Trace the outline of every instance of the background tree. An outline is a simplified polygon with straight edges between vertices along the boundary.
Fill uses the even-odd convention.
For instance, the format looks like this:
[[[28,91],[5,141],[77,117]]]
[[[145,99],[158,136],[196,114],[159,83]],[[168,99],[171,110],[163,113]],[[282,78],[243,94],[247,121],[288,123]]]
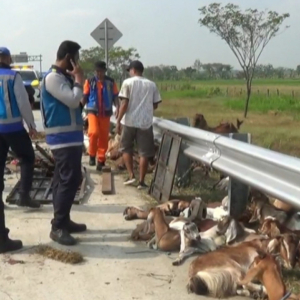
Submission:
[[[126,78],[126,68],[132,60],[140,59],[140,56],[135,48],[124,49],[121,47],[113,47],[109,52],[108,68],[109,75],[113,77],[117,82],[117,80],[121,81]],[[92,47],[88,49],[83,49],[81,52],[81,64],[86,76],[92,76],[94,71],[94,62],[101,60],[105,60],[105,52],[103,48],[99,47]]]
[[[237,5],[229,4],[222,6],[218,3],[213,3],[199,9],[201,17],[199,20],[200,25],[208,28],[211,32],[216,34],[222,38],[228,45],[236,57],[244,73],[247,87],[247,96],[245,106],[244,117],[247,117],[248,107],[251,94],[252,81],[257,63],[264,49],[272,38],[278,35],[281,26],[284,20],[289,17],[289,14],[283,14],[281,15],[273,11],[259,11],[255,9],[248,9],[243,12]]]

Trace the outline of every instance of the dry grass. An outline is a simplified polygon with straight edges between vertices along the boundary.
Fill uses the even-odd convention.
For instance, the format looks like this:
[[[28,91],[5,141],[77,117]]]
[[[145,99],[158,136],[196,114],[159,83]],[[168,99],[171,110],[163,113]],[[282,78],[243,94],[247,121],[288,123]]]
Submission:
[[[298,294],[300,293],[300,269],[298,268],[296,268],[292,270],[283,270],[283,275],[284,279],[287,289],[293,293]]]
[[[82,254],[77,252],[60,250],[49,246],[43,245],[39,245],[36,249],[36,253],[46,258],[62,262],[68,264],[78,264],[84,261]]]

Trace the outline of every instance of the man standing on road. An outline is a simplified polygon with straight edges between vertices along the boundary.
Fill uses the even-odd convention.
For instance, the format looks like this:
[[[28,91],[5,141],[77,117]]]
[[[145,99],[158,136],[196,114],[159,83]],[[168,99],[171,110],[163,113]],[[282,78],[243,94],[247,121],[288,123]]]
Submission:
[[[121,145],[120,149],[123,153],[123,158],[129,175],[128,179],[123,183],[126,185],[132,184],[136,181],[133,170],[133,154],[134,142],[138,143],[137,144],[140,157],[140,169],[138,189],[148,188],[147,187],[144,181],[148,166],[148,159],[155,156],[155,149],[153,131],[152,125],[153,121],[153,113],[161,101],[161,98],[159,92],[155,83],[147,79],[142,76],[144,69],[143,64],[139,61],[132,61],[127,70],[130,74],[131,78],[125,80],[122,85],[119,95],[121,100],[121,104],[117,120],[117,124],[116,129],[119,134],[121,131],[121,120],[123,127],[122,125]]]
[[[76,240],[69,233],[81,232],[86,230],[86,225],[73,222],[70,218],[70,212],[78,187],[82,180],[81,165],[83,142],[83,122],[81,114],[80,102],[83,96],[83,89],[84,77],[82,69],[78,64],[80,45],[71,41],[63,41],[59,47],[56,62],[46,74],[42,82],[41,95],[41,107],[42,115],[46,136],[46,141],[50,148],[55,161],[55,167],[53,181],[53,193],[54,218],[52,221],[52,229],[50,235],[51,239],[63,245],[72,245],[76,244]]]
[[[108,147],[110,124],[110,118],[113,112],[113,104],[115,105],[118,112],[118,89],[114,80],[106,75],[107,68],[105,62],[100,61],[95,63],[95,76],[87,80],[86,81],[84,87],[84,103],[87,103],[86,108],[88,116],[88,126],[90,165],[95,167],[96,163],[96,154],[97,156],[97,170],[100,172],[105,165],[105,155]]]
[[[16,250],[22,248],[22,242],[10,240],[8,236],[9,231],[5,226],[4,205],[2,195],[4,188],[4,173],[7,156],[10,147],[20,161],[21,171],[21,182],[19,190],[19,198],[17,202],[17,206],[27,206],[33,208],[37,208],[41,205],[30,198],[30,192],[32,185],[35,156],[31,141],[29,136],[34,136],[36,133],[34,119],[26,91],[20,74],[10,68],[10,64],[12,63],[10,51],[4,47],[0,47],[0,173],[1,178],[0,189],[0,253]],[[29,135],[23,125],[22,118],[26,123],[29,130]]]

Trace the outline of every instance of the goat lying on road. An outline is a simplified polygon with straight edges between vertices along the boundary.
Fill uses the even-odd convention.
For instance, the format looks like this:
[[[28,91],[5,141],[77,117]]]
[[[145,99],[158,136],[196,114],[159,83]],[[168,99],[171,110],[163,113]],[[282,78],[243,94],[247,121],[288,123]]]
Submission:
[[[190,202],[189,201],[179,200],[171,200],[157,206],[155,206],[161,209],[161,210],[165,212],[166,215],[169,215],[178,216],[181,211],[182,213],[182,211],[190,206]],[[146,220],[148,216],[149,212],[136,207],[126,207],[123,213],[125,220],[143,219]]]
[[[259,230],[260,233],[268,236],[271,238],[272,238],[284,233],[293,233],[299,236],[300,236],[300,230],[292,230],[288,228],[277,220],[273,218],[266,218],[263,222]]]
[[[226,237],[226,244],[230,244],[237,243],[245,241],[250,241],[256,239],[261,238],[261,236],[257,234],[254,230],[246,228],[240,223],[230,216],[223,216],[219,221],[217,225],[217,233],[221,235],[225,235]]]
[[[286,213],[285,211],[277,209],[271,204],[259,198],[253,198],[252,202],[254,207],[254,212],[251,219],[248,223],[252,223],[257,221],[261,224],[263,223],[265,219],[270,218],[276,219],[279,223],[292,230],[300,230],[300,216],[298,213],[294,213],[294,211],[289,212],[291,213]]]
[[[189,271],[189,282],[187,286],[188,291],[199,295],[210,296],[218,298],[223,298],[236,295],[238,288],[238,282],[246,272],[256,256],[258,255],[258,251],[268,252],[274,254],[281,254],[283,248],[286,248],[286,253],[291,247],[295,247],[295,241],[287,239],[258,239],[242,243],[235,246],[228,246],[206,254],[199,256],[191,263]],[[289,257],[281,257],[286,265],[291,265]],[[251,284],[251,289],[255,288],[255,285]]]
[[[182,222],[180,227],[180,231],[174,229],[168,225],[164,218],[163,212],[158,208],[154,208],[150,210],[147,221],[149,227],[153,222],[155,229],[155,236],[148,244],[149,247],[155,249],[159,249],[163,251],[175,251],[180,249],[180,252],[184,252],[186,247],[189,247],[196,243],[200,241],[200,237],[199,232],[195,224],[191,222]],[[183,243],[180,242],[183,241]]]
[[[201,198],[196,198],[190,202],[186,202],[178,200],[172,200],[165,203],[156,207],[163,211],[163,212],[168,215],[164,218],[167,224],[168,224],[176,218],[169,215],[178,210],[180,211],[186,207],[186,203],[189,203],[189,208],[185,209],[184,212],[185,217],[179,217],[180,220],[188,222],[193,222],[197,225],[199,232],[205,231],[216,225],[216,222],[210,219],[203,219],[206,215],[206,207]],[[153,224],[148,228],[147,222],[143,222],[137,226],[135,230],[133,230],[131,237],[134,240],[148,240],[155,233]],[[138,217],[147,218],[149,213],[133,207],[129,207],[124,210],[125,218],[130,217],[128,218]],[[146,236],[145,232],[148,232]]]
[[[291,294],[291,292],[288,292],[282,278],[281,269],[279,265],[273,256],[268,254],[259,253],[259,255],[255,258],[253,262],[250,266],[245,276],[239,283],[241,285],[246,286],[255,279],[262,283],[266,290],[267,295],[269,300],[279,300],[283,299],[288,300],[294,299],[296,300],[300,299],[298,295]]]
[[[288,215],[284,211],[276,209],[273,205],[268,202],[265,201],[265,199],[257,198],[254,197],[252,200],[253,206],[253,214],[251,220],[248,222],[251,223],[259,221],[260,225],[267,217],[272,217],[276,218],[282,225],[286,220]]]

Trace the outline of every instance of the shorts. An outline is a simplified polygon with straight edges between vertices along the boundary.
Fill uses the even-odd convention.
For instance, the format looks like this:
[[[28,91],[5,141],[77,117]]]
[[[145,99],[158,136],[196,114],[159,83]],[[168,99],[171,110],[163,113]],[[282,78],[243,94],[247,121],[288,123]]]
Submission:
[[[137,144],[138,152],[141,157],[145,157],[150,158],[155,156],[155,149],[154,140],[153,129],[152,125],[151,127],[147,129],[143,129],[122,125],[122,131],[120,145],[120,150],[122,153],[126,153],[133,154],[134,146],[134,142],[138,143]]]

